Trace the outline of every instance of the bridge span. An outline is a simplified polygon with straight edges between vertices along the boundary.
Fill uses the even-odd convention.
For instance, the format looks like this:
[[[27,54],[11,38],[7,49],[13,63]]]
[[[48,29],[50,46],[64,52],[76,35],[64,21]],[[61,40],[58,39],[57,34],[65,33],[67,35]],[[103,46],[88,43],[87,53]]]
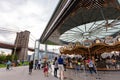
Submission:
[[[14,50],[15,46],[14,44],[6,43],[0,42],[0,48],[9,49]],[[32,48],[28,47],[29,52],[30,51],[34,51],[34,48]],[[20,46],[19,46],[15,49],[20,49]]]

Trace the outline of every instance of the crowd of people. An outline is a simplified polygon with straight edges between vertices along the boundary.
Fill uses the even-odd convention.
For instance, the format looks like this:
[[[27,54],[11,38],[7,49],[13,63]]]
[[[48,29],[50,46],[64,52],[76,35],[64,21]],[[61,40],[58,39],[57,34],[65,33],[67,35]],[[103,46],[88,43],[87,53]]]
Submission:
[[[54,77],[59,78],[61,79],[59,80],[64,80],[64,74],[67,68],[68,69],[74,69],[76,71],[87,71],[88,73],[88,70],[90,74],[94,74],[93,73],[97,74],[97,68],[99,63],[97,62],[103,62],[103,60],[105,60],[104,63],[105,61],[106,68],[111,68],[110,64],[111,66],[111,64],[115,66],[116,68],[119,61],[119,57],[117,56],[108,57],[104,59],[103,59],[95,58],[95,56],[81,57],[71,57],[60,55],[58,56],[56,56],[53,60],[49,61],[48,59],[44,59],[44,60],[43,62],[40,58],[40,60],[30,61],[29,64],[29,73],[31,76],[33,68],[35,70],[43,70],[43,73],[45,77],[48,77],[49,75],[49,73],[53,73],[54,75]],[[6,68],[8,71],[11,67],[12,62],[9,59],[6,64]]]
[[[43,70],[43,73],[45,77],[48,77],[50,72],[51,73],[53,72],[54,77],[61,79],[59,80],[64,80],[64,76],[65,78],[64,74],[66,70],[66,68],[71,68],[77,70],[77,71],[82,70],[89,70],[90,74],[97,73],[96,69],[95,64],[92,58],[87,59],[83,60],[80,58],[73,58],[75,59],[68,57],[64,57],[60,55],[56,57],[55,56],[54,60],[51,61],[51,62],[47,60],[43,60],[45,61],[43,62],[40,60],[35,60],[35,64],[34,65],[36,66],[33,66],[33,62],[32,60],[29,64],[29,74],[33,73],[32,72],[33,67],[35,71],[36,70]],[[53,65],[53,69],[52,71],[52,67]]]
[[[70,58],[72,57],[68,57],[65,59],[66,65],[66,67],[69,68],[75,69],[77,71],[89,71],[92,75],[94,71],[94,73],[97,73],[96,65],[95,61],[93,57],[83,57],[85,58],[81,57],[76,57]]]
[[[40,60],[35,60],[34,65],[32,60],[31,62],[30,60],[29,65],[29,73],[31,76],[33,68],[35,70],[43,70],[43,73],[45,77],[48,77],[49,76],[49,72],[52,73],[53,70],[54,75],[54,77],[59,78],[62,80],[64,79],[64,75],[65,67],[64,63],[65,65],[63,57],[61,56],[58,57],[55,57],[53,61],[52,59],[51,63],[50,61],[46,59],[45,58],[43,62]],[[54,71],[53,69],[52,71],[52,66],[54,66]],[[59,69],[59,74],[58,72]],[[58,75],[59,75],[59,76],[58,77]]]

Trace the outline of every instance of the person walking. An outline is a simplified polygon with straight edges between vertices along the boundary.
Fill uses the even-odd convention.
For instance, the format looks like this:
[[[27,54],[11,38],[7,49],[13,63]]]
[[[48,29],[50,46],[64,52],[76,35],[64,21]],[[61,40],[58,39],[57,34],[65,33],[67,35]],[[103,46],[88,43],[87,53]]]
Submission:
[[[6,70],[10,70],[11,65],[11,61],[9,59],[6,64]]]
[[[59,70],[60,80],[64,80],[64,61],[62,57],[61,58],[61,54],[58,59],[58,66]]]
[[[48,77],[48,64],[46,63],[43,64],[45,65],[43,70],[45,78],[46,77]]]
[[[29,64],[29,74],[31,75],[33,67],[33,61],[30,61]]]
[[[58,64],[57,57],[56,56],[53,63],[54,67],[54,77],[58,78],[57,77]]]

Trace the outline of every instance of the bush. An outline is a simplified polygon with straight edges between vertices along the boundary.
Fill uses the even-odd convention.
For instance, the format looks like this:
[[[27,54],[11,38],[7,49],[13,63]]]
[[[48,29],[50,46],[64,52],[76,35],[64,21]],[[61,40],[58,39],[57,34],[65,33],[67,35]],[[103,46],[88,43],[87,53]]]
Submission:
[[[6,55],[4,54],[0,54],[0,60],[1,62],[0,63],[4,62],[6,59]]]

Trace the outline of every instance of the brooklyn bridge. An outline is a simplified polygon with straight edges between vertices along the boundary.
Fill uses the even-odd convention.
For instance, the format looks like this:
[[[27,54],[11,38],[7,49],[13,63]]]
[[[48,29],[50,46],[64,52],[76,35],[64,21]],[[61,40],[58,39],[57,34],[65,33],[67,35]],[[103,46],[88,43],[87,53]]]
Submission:
[[[16,32],[17,36],[16,34],[16,40],[15,38],[14,44],[8,43],[1,41],[0,42],[0,48],[12,50],[12,53],[10,54],[14,54],[17,55],[20,60],[23,59],[27,59],[27,57],[28,53],[27,55],[28,51],[32,51],[33,53],[34,49],[29,47],[28,48],[29,38],[30,32],[28,31],[22,31],[20,32]]]

